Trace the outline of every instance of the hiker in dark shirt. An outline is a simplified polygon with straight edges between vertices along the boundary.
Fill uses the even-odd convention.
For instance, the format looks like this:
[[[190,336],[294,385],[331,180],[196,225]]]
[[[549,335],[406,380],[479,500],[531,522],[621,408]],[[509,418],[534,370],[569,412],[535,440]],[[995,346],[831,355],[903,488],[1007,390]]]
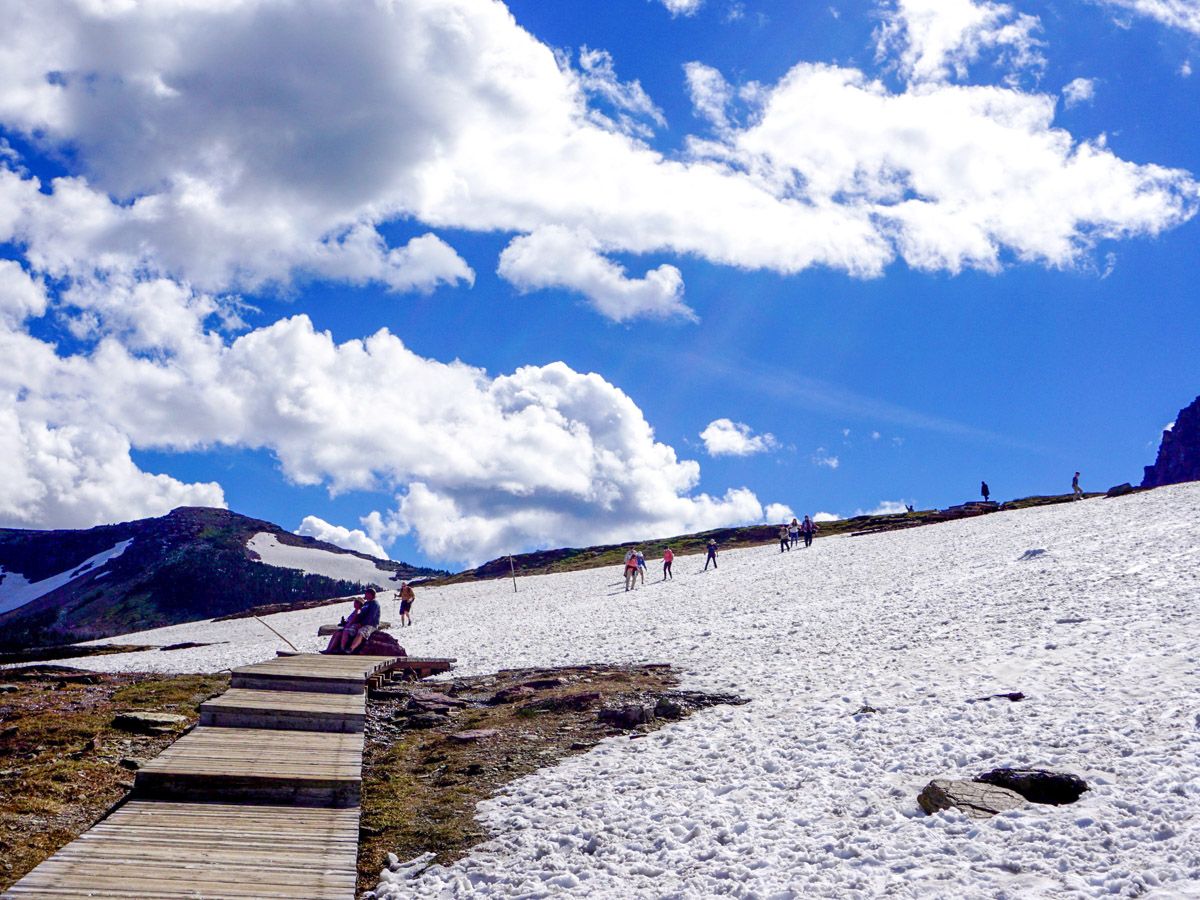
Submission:
[[[706,571],[710,562],[716,570],[717,566],[717,545],[714,539],[709,539],[706,546],[707,554],[704,570]]]
[[[1080,472],[1076,471],[1072,480],[1073,499],[1083,499],[1083,491],[1079,484]]]
[[[376,591],[372,588],[367,588],[364,594],[364,602],[361,610],[354,625],[344,631],[343,647],[347,639],[350,641],[349,646],[345,648],[344,652],[351,654],[355,653],[370,637],[378,628],[381,618],[381,610],[376,597]]]
[[[806,549],[811,546],[815,532],[818,530],[818,526],[814,523],[808,515],[806,515],[803,523],[801,524],[800,529],[803,536]]]
[[[989,501],[990,490],[988,485],[987,485],[986,481],[981,481],[980,489],[983,499],[985,503]]]

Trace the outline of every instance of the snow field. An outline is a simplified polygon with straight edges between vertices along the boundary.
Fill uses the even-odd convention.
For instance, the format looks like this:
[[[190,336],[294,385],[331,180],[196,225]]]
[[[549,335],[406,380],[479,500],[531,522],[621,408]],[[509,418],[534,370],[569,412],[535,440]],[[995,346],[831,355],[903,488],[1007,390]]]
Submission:
[[[9,612],[33,601],[104,565],[109,561],[120,556],[131,543],[132,539],[117,543],[112,547],[93,556],[71,569],[32,583],[22,575],[14,572],[7,572],[0,565],[0,613]]]
[[[312,574],[364,584],[374,583],[385,584],[393,575],[391,571],[379,568],[375,563],[349,553],[341,554],[313,547],[303,547],[279,543],[277,535],[260,531],[247,541],[247,548],[257,554],[263,564],[283,568],[297,569]]]
[[[505,580],[418,590],[413,629],[394,630],[411,654],[457,656],[461,673],[591,661],[666,661],[685,671],[685,687],[735,691],[753,699],[747,706],[714,708],[635,740],[622,736],[515,783],[478,810],[495,837],[456,864],[383,873],[380,897],[916,897],[1200,896],[1200,771],[1199,486],[1193,483],[1127,497],[1027,510],[861,538],[833,538],[781,555],[775,545],[720,554],[720,570],[702,573],[703,557],[678,558],[675,581],[624,593],[618,568],[520,579],[517,595]],[[925,817],[915,796],[932,777],[968,777],[1000,765],[1035,766],[1080,773],[1093,789],[1066,807],[1029,806],[980,823],[953,812]],[[208,670],[268,657],[278,641],[253,620],[174,627],[121,638],[121,642],[231,641],[198,650],[99,657],[79,663],[94,668]],[[348,606],[274,615],[269,621],[303,649],[316,649],[315,627]],[[1013,689],[1027,694],[1024,702],[966,700]],[[396,618],[390,597],[384,601],[385,618]],[[866,703],[880,712],[854,715]]]

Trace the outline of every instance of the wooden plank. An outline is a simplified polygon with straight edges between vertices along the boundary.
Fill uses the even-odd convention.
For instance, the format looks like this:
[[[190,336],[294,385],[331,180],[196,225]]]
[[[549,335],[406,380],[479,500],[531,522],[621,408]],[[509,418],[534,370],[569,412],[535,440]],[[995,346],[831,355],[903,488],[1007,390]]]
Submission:
[[[267,691],[233,688],[221,696],[205,702],[200,706],[200,724],[204,726],[244,728],[343,732],[351,733],[363,731],[365,723],[365,697],[361,694],[354,695],[290,691]]]
[[[215,801],[225,799],[306,805],[346,806],[357,804],[360,794],[363,739],[361,734],[208,727],[202,726],[190,732],[136,772],[134,794],[141,798],[180,799]]]
[[[23,878],[2,896],[9,898],[109,898],[115,900],[138,898],[194,898],[240,900],[247,898],[311,898],[315,900],[350,900],[355,890],[359,810],[309,809],[263,806],[131,801]],[[220,822],[222,838],[202,848],[196,836],[208,833]]]

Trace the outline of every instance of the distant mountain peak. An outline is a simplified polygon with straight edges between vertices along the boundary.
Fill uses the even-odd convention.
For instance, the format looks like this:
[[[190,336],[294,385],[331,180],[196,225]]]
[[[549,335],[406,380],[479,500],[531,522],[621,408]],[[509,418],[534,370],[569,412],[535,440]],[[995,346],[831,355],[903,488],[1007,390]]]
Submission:
[[[360,591],[364,585],[446,573],[367,556],[309,537],[296,535],[273,523],[248,517],[227,509],[184,506],[158,517],[81,530],[46,530],[0,529],[0,648],[43,646],[100,638],[133,631],[226,615],[264,604],[283,605],[342,596]]]

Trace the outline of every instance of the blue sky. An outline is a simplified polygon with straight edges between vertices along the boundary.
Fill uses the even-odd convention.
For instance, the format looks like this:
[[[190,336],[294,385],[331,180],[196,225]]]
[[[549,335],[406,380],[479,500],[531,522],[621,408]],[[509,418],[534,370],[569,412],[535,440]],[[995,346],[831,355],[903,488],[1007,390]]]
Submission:
[[[656,536],[804,512],[849,515],[905,502],[938,507],[973,497],[982,477],[999,498],[1065,491],[1076,468],[1088,490],[1139,479],[1167,422],[1199,392],[1200,324],[1195,301],[1200,3],[1140,0],[1034,3],[909,0],[873,4],[631,0],[611,4],[418,0],[403,3],[177,2],[105,10],[65,0],[36,6],[3,3],[7,28],[0,63],[0,342],[10,363],[0,375],[0,526],[78,527],[162,513],[181,503],[215,504],[398,559],[455,567],[512,551]]]

